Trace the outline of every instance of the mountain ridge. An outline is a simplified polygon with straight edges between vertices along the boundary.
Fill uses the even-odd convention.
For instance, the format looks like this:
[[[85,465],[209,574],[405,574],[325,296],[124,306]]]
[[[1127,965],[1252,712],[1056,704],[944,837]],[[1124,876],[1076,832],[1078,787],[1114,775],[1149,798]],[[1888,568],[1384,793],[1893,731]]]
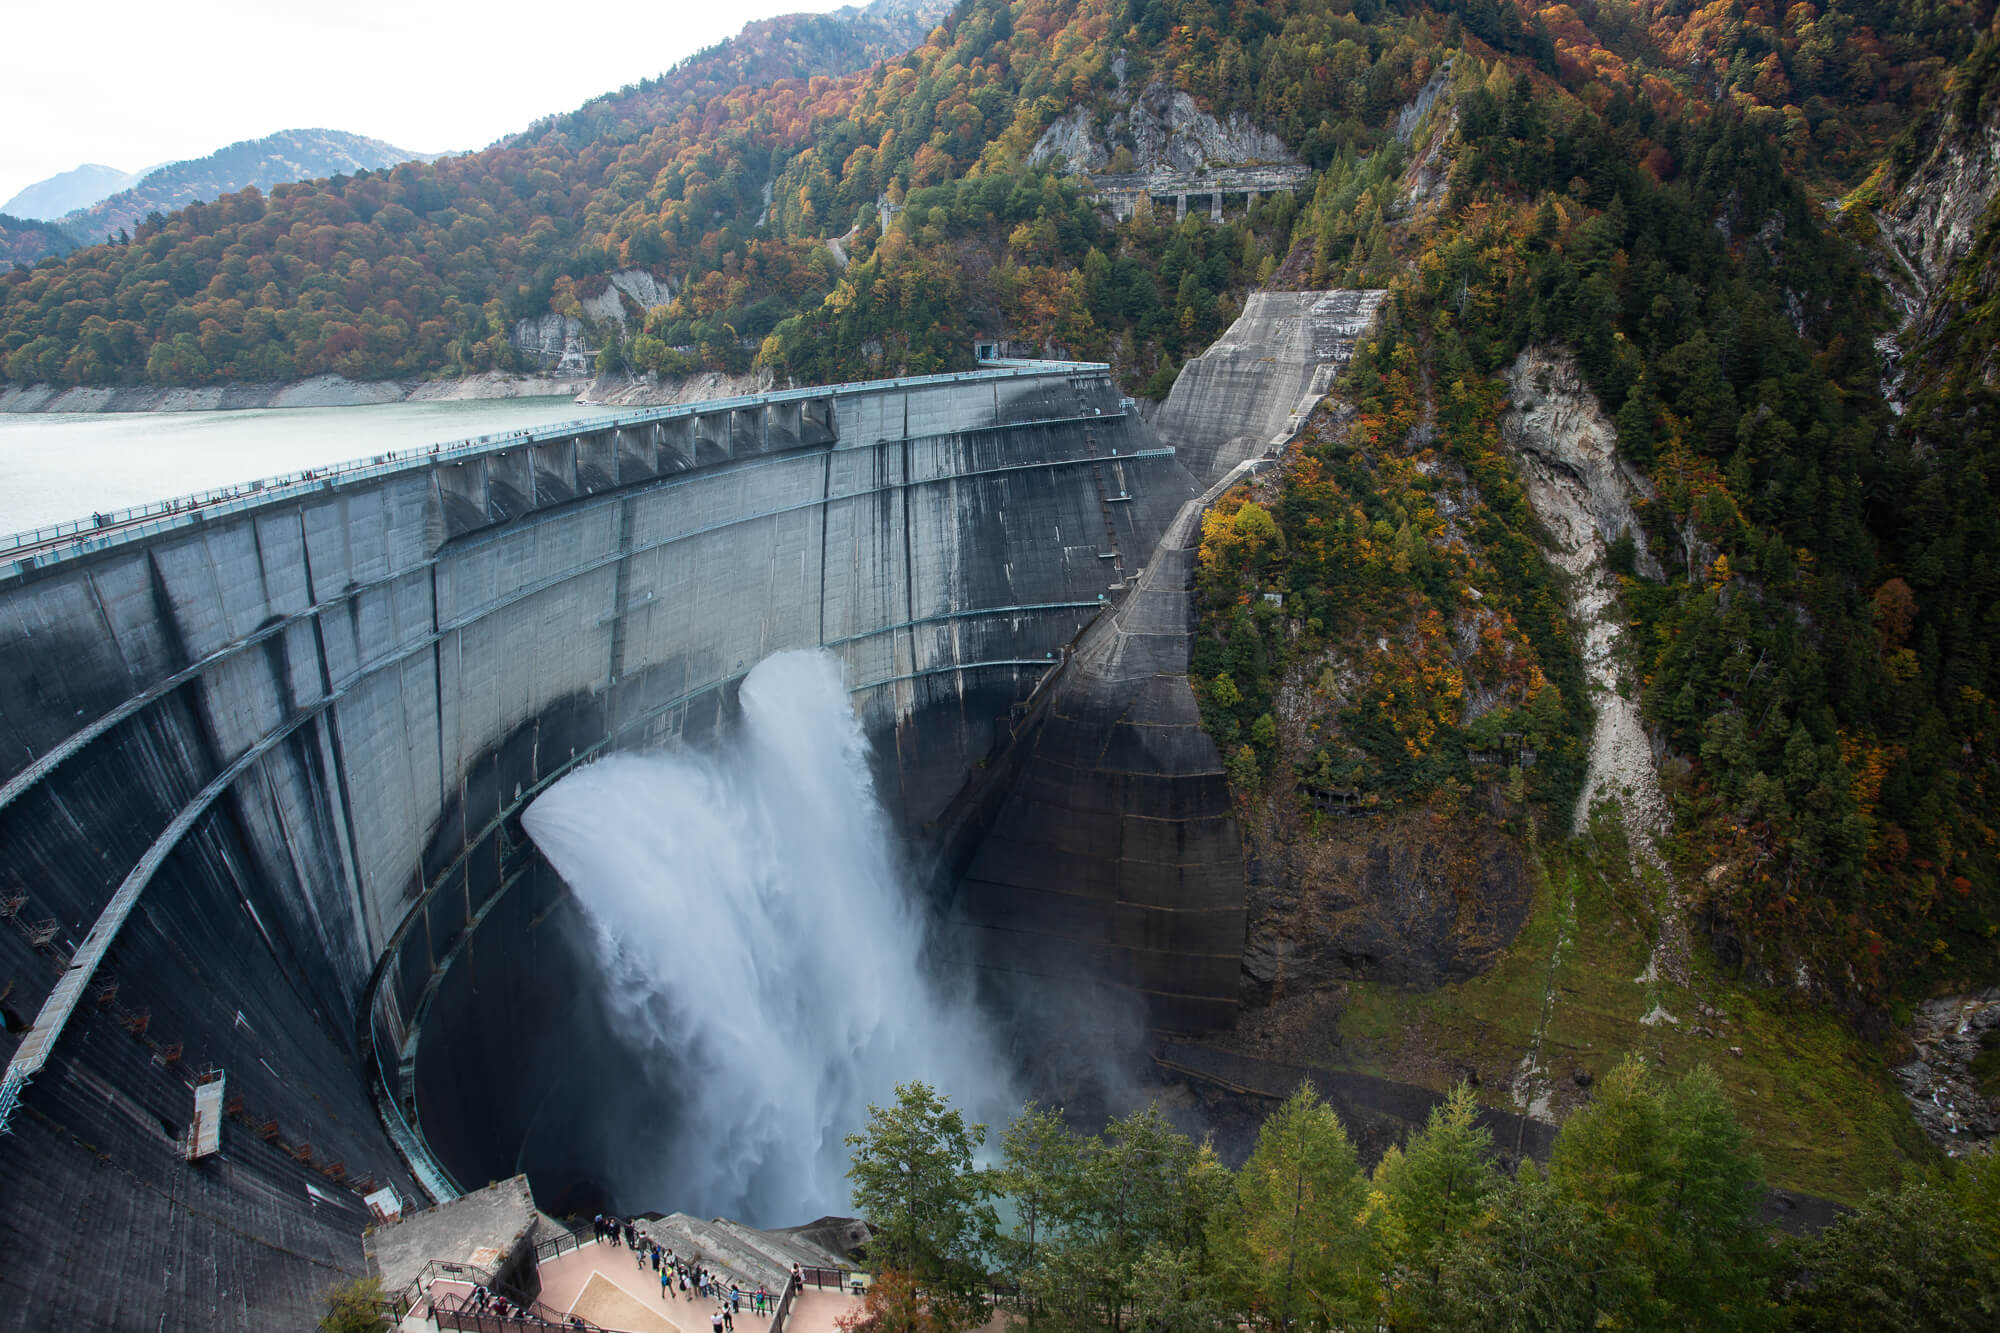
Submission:
[[[290,181],[390,166],[414,156],[405,150],[371,137],[322,128],[287,129],[223,146],[202,157],[167,163],[150,171],[127,188],[67,213],[58,221],[86,244],[112,238],[120,230],[130,231],[150,214],[171,212],[192,203],[208,201],[249,188],[267,189]]]
[[[0,204],[0,213],[27,220],[54,221],[79,208],[85,207],[138,182],[147,173],[130,172],[100,164],[87,163],[30,184]]]

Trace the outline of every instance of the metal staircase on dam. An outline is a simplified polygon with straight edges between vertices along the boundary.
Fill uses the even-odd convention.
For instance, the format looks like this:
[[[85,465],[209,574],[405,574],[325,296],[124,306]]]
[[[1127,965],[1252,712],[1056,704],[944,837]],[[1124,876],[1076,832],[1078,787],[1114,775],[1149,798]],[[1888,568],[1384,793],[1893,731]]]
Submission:
[[[1113,497],[1109,494],[1103,460],[1103,451],[1095,426],[1098,410],[1090,403],[1087,388],[1093,382],[1073,376],[1068,382],[1078,405],[1078,417],[1085,437],[1095,495],[1104,524],[1107,549],[1099,553],[1099,558],[1112,560],[1113,577],[1109,591],[1123,591],[1126,587],[1127,573],[1111,508]],[[1130,501],[1130,495],[1122,487],[1116,501]]]

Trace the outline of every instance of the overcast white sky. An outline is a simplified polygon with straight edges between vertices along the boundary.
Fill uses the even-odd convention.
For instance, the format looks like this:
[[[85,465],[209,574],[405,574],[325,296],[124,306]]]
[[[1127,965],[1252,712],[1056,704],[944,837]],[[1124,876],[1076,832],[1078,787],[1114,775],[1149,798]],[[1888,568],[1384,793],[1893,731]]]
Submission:
[[[35,182],[88,161],[128,170],[206,154],[227,144],[291,128],[332,128],[363,134],[421,153],[479,148],[535,120],[662,71],[683,57],[772,14],[837,9],[844,0],[594,0],[528,4],[518,0],[184,0],[163,6],[155,0],[6,0],[0,3],[0,123],[13,127],[0,137],[0,200]]]

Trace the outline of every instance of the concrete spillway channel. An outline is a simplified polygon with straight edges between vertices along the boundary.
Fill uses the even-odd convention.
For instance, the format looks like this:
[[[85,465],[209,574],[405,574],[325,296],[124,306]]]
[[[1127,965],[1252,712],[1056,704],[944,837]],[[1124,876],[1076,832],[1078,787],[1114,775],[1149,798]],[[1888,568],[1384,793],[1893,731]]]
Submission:
[[[562,888],[519,829],[518,813],[546,784],[593,754],[711,734],[731,719],[737,681],[770,652],[822,644],[841,656],[878,759],[878,787],[915,851],[948,876],[982,831],[952,801],[1120,578],[1104,549],[1145,554],[1196,488],[1187,471],[1131,411],[1101,366],[1039,363],[959,375],[799,391],[585,422],[202,497],[0,549],[0,907],[0,982],[9,1019],[6,1134],[0,1136],[0,1327],[299,1327],[318,1315],[323,1288],[362,1269],[363,1187],[392,1188],[407,1202],[510,1174],[521,1163],[588,1181],[605,1173],[574,1079],[590,1074],[590,1004]],[[190,1157],[198,1089],[214,1070],[226,1078],[219,1153]],[[570,1133],[541,1133],[553,1105]]]

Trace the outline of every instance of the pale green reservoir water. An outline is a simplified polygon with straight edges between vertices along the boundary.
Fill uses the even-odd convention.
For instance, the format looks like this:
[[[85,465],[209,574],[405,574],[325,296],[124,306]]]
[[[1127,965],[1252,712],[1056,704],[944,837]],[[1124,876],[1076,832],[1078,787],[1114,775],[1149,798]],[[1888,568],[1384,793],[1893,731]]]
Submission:
[[[0,533],[9,533],[167,498],[434,443],[607,414],[605,409],[578,405],[566,397],[551,397],[337,407],[124,414],[0,414]]]

